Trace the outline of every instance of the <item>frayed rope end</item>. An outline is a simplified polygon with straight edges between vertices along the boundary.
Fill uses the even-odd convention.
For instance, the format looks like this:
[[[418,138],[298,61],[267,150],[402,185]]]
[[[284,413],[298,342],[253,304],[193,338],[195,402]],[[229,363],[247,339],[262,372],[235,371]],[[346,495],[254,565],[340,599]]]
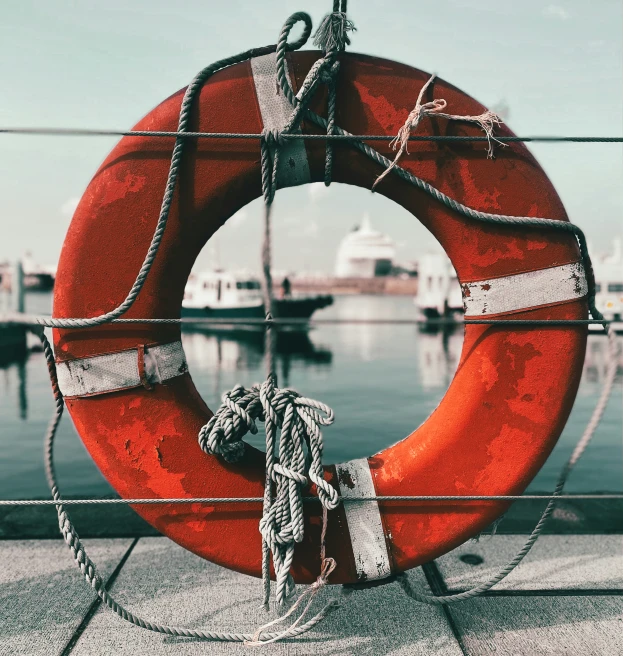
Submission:
[[[482,129],[488,140],[487,159],[494,159],[493,141],[502,146],[507,145],[495,137],[493,133],[495,126],[503,123],[502,118],[497,114],[489,110],[478,116],[446,114],[441,111],[447,107],[447,102],[443,99],[436,99],[422,104],[423,94],[436,77],[434,73],[420,91],[415,107],[409,114],[404,124],[399,130],[397,136],[389,143],[393,150],[399,149],[396,156],[390,165],[375,181],[371,189],[374,193],[375,188],[397,165],[404,152],[408,152],[408,143],[410,135],[416,130],[422,118],[426,116],[434,116],[451,120],[457,120],[475,123]]]
[[[347,18],[346,13],[342,12],[334,12],[325,16],[321,22],[314,36],[313,44],[326,53],[335,50],[340,51],[344,50],[345,46],[351,43],[348,34],[351,31],[357,31],[353,22]]]

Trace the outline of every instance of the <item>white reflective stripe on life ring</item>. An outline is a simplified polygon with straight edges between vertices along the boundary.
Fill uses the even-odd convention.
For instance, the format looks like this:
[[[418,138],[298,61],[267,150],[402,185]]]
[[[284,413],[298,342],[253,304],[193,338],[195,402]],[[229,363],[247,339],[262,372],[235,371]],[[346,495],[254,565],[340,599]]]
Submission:
[[[358,581],[363,581],[387,578],[391,573],[390,561],[378,501],[352,501],[343,503],[349,531]],[[343,498],[368,498],[377,496],[367,458],[363,458],[336,465],[337,478],[340,493]]]
[[[277,76],[276,54],[273,53],[251,59],[251,68],[264,129],[282,130],[289,121],[294,109],[285,96],[278,83]],[[305,143],[303,139],[292,139],[280,147],[279,160],[277,174],[277,187],[283,187],[295,186],[310,182],[311,178]],[[300,133],[300,129],[293,131]],[[286,73],[289,77],[286,65]]]
[[[143,385],[160,383],[186,373],[188,368],[183,348],[180,341],[170,343],[128,350],[85,358],[58,362],[56,364],[59,387],[64,397],[77,397],[94,395],[138,387]],[[139,359],[141,357],[145,376],[141,379]]]
[[[481,317],[560,303],[579,299],[587,294],[588,288],[583,263],[577,262],[559,266],[481,281],[464,283],[461,285],[466,318],[471,317]]]

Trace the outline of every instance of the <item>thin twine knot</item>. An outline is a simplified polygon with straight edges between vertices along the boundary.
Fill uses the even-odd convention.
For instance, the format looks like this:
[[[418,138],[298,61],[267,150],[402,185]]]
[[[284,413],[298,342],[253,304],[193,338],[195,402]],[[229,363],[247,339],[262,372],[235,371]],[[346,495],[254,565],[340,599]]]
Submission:
[[[447,106],[446,99],[436,99],[422,104],[424,93],[434,80],[437,75],[433,74],[420,91],[414,108],[409,114],[404,124],[399,130],[395,138],[389,143],[394,151],[399,147],[398,152],[392,163],[376,180],[372,186],[372,190],[395,168],[404,152],[408,152],[408,143],[410,135],[415,131],[423,118],[427,116],[435,116],[452,120],[458,120],[476,123],[484,132],[488,141],[487,157],[492,159],[494,154],[492,140],[503,146],[507,145],[496,138],[493,133],[495,125],[500,125],[503,121],[497,114],[489,110],[478,116],[446,114],[442,112]]]
[[[251,640],[243,642],[247,646],[260,646],[276,642],[291,634],[292,630],[298,626],[307,613],[315,597],[321,589],[328,584],[330,576],[337,566],[335,559],[326,556],[326,536],[328,519],[327,508],[323,506],[321,541],[321,569],[316,581],[303,592],[286,614],[259,627],[253,635]],[[262,633],[268,628],[284,621],[298,609],[307,597],[307,603],[297,619],[288,627],[271,639],[261,640]],[[339,605],[336,600],[326,606],[326,611],[331,610]]]

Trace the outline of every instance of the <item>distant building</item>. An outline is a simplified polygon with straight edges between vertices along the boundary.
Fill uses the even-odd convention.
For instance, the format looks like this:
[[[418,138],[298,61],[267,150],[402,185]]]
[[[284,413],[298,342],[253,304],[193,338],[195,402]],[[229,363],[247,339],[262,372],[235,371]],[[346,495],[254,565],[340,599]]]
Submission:
[[[360,226],[355,227],[342,241],[339,247],[336,262],[336,276],[346,278],[368,278],[391,275],[395,253],[395,244],[391,238],[371,228],[369,217],[365,215]]]

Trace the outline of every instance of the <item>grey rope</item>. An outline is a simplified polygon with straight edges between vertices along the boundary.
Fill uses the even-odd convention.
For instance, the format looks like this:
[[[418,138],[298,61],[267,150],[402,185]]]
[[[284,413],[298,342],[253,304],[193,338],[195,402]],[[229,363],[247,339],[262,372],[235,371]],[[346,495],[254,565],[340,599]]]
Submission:
[[[441,318],[437,319],[364,318],[332,318],[310,319],[267,317],[263,319],[256,318],[224,319],[203,317],[192,318],[183,318],[122,318],[113,320],[109,323],[122,324],[137,324],[141,323],[166,324],[216,324],[262,325],[260,324],[301,325],[346,324],[361,325],[417,325],[440,326],[479,325],[543,326],[601,325],[621,323],[617,320],[597,319],[470,319],[458,320]],[[1,318],[1,322],[30,327],[36,326],[49,327],[48,323],[52,318],[48,316],[30,317],[26,315],[6,315]],[[601,331],[595,334],[606,334]]]
[[[160,212],[155,231],[143,263],[127,296],[121,304],[111,311],[99,316],[90,318],[72,318],[35,320],[36,324],[57,328],[82,328],[104,324],[119,317],[129,310],[140,292],[157,254],[166,226],[176,185],[181,160],[185,143],[184,139],[177,137],[173,150]],[[191,109],[197,93],[208,79],[216,72],[222,69],[260,55],[266,54],[274,51],[274,45],[261,48],[254,48],[240,54],[223,59],[203,69],[192,81],[187,88],[181,105],[178,126],[178,133],[184,133],[190,121]],[[311,34],[311,19],[301,19],[305,24],[303,34],[294,44],[283,44],[283,52],[302,47]]]
[[[338,54],[345,49],[345,45],[350,45],[350,40],[347,33],[356,29],[352,21],[348,20],[346,14],[346,1],[342,2],[340,7],[340,0],[334,0],[333,11],[324,18],[317,30],[314,39],[314,44],[321,49],[333,64],[331,72],[322,77],[328,88],[327,115],[327,136],[333,136],[335,124],[336,100],[336,78],[340,63],[335,60]],[[325,155],[325,173],[324,180],[325,186],[330,186],[332,176],[333,154],[333,146],[331,140],[327,140]]]
[[[56,412],[49,426],[45,441],[46,473],[54,501],[58,502],[57,507],[61,532],[85,578],[105,603],[122,618],[143,628],[172,635],[220,641],[249,641],[254,639],[255,634],[221,633],[154,624],[131,613],[116,601],[107,591],[92,562],[88,557],[65,509],[62,504],[54,470],[52,454],[55,434],[62,415],[64,403],[58,384],[53,351],[41,327],[39,333],[49,371],[56,405]],[[103,315],[89,319],[52,319],[49,324],[57,328],[90,326],[108,322],[118,317],[129,309],[135,300],[154,261],[165,229],[178,172],[184,141],[177,139],[175,144],[160,214],[154,235],[144,262],[126,299],[114,310]],[[259,50],[254,49],[240,55],[223,60],[203,70],[188,87],[181,106],[178,132],[184,132],[193,100],[196,93],[211,74],[222,68],[270,51],[272,47]],[[307,631],[318,623],[338,604],[332,600],[305,624],[296,624],[282,632],[265,634],[265,639],[285,639]],[[303,35],[295,45],[299,47],[308,39],[312,20],[302,18],[306,26]],[[294,47],[282,44],[283,52]],[[271,411],[267,424],[273,422],[274,418]],[[287,471],[284,467],[281,471],[287,478]],[[321,454],[321,448],[314,451]]]
[[[589,290],[587,299],[592,316],[596,319],[604,319],[595,306],[595,286],[594,275],[585,237],[583,231],[576,225],[569,222],[537,217],[522,217],[487,213],[475,210],[459,202],[443,193],[427,182],[405,170],[400,165],[396,164],[362,141],[351,140],[352,145],[385,169],[391,168],[394,173],[406,181],[428,194],[447,207],[468,218],[488,223],[504,225],[517,225],[533,227],[538,229],[549,228],[569,232],[575,236],[578,242],[586,273]],[[285,51],[280,51],[278,46],[276,54],[277,60],[277,78],[285,95],[292,104],[296,103],[296,97],[285,73]],[[311,110],[306,109],[303,117],[324,129],[328,129],[328,121]],[[335,124],[332,129],[339,134],[353,136]]]
[[[304,536],[304,516],[301,491],[310,482],[316,485],[320,502],[326,509],[334,509],[339,504],[339,497],[334,487],[324,480],[322,462],[323,441],[320,426],[330,425],[334,419],[332,410],[324,404],[301,396],[293,390],[275,388],[273,376],[269,376],[263,384],[246,389],[239,385],[223,396],[223,403],[215,414],[199,433],[199,445],[209,455],[220,455],[231,462],[241,457],[245,448],[242,439],[248,432],[257,433],[256,420],[265,422],[266,438],[266,489],[275,488],[275,494],[265,506],[260,528],[264,543],[268,545],[272,554],[277,584],[276,597],[279,604],[283,604],[287,598],[290,585],[289,573],[293,560],[295,543],[300,543]],[[280,434],[277,446],[277,430]]]
[[[540,228],[550,228],[570,232],[576,237],[586,272],[588,287],[587,301],[593,318],[604,320],[603,316],[595,306],[595,283],[593,270],[584,234],[580,228],[572,223],[542,218],[497,215],[478,211],[468,207],[451,198],[420,178],[413,175],[361,141],[351,141],[352,145],[385,168],[391,169],[404,180],[427,193],[441,203],[466,217],[488,223],[506,225],[519,225]],[[489,589],[510,573],[522,560],[536,541],[553,510],[556,499],[552,498],[548,504],[529,539],[514,559],[493,578],[471,590],[456,595],[444,596],[432,596],[413,591],[404,573],[399,577],[404,590],[414,599],[429,604],[445,604],[470,598],[476,596]],[[611,325],[603,323],[608,332],[610,356],[608,373],[602,394],[584,434],[570,460],[562,471],[553,496],[558,497],[571,470],[586,448],[601,418],[611,391],[616,371],[616,347],[615,334]],[[285,52],[281,53],[277,48],[277,60],[278,80],[285,95],[291,103],[295,105],[295,96],[285,73]],[[306,108],[304,116],[325,130],[329,127],[328,121]],[[333,130],[340,134],[350,134],[338,126],[332,126]]]
[[[302,399],[294,390],[278,389],[275,365],[276,336],[272,327],[273,297],[271,266],[271,209],[276,190],[282,136],[297,129],[314,92],[320,82],[328,83],[330,90],[329,117],[334,121],[335,107],[335,79],[339,66],[336,58],[348,41],[347,32],[354,27],[345,14],[345,3],[334,2],[334,13],[327,16],[316,34],[316,41],[323,46],[324,56],[316,62],[308,73],[294,102],[292,114],[282,131],[263,130],[261,142],[261,173],[265,212],[262,258],[264,301],[267,321],[266,334],[266,349],[267,379],[262,385],[246,390],[238,386],[223,398],[223,403],[214,416],[199,432],[199,443],[207,453],[221,455],[228,459],[239,458],[244,449],[241,441],[246,431],[256,432],[254,420],[261,417],[266,427],[266,460],[263,516],[259,526],[262,537],[262,576],[264,584],[264,605],[268,607],[270,596],[270,561],[271,553],[275,572],[277,604],[283,605],[294,587],[290,572],[293,561],[295,544],[302,542],[304,535],[304,518],[301,489],[308,484],[308,479],[317,486],[320,499],[325,509],[334,509],[339,502],[337,491],[324,480],[322,464],[322,434],[318,426],[333,423],[333,413],[327,406],[311,399]],[[290,31],[300,21],[310,25],[309,15],[299,12],[289,17],[282,28],[276,48],[277,60],[284,60]],[[332,159],[331,146],[327,143],[325,182],[330,183]],[[285,77],[285,66],[280,66],[277,74]],[[276,437],[279,429],[278,456],[276,452]],[[332,570],[323,568],[327,577]],[[305,444],[309,452],[305,457]]]

